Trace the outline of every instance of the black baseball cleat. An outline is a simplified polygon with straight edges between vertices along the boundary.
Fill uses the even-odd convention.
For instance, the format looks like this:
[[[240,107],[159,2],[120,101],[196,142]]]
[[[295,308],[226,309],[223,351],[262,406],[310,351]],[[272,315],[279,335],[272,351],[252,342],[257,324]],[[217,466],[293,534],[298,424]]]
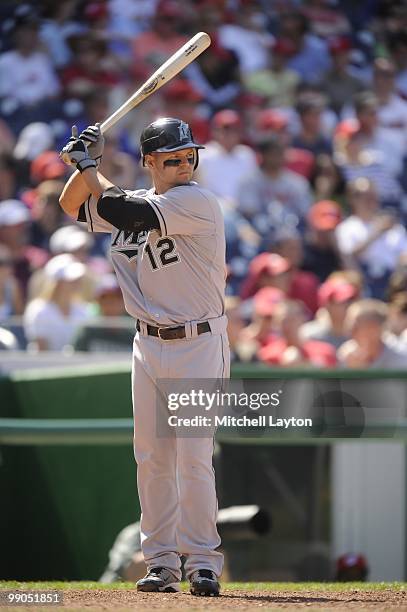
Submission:
[[[220,586],[215,573],[210,570],[204,569],[195,571],[190,578],[190,591],[192,595],[201,596],[211,596],[209,597],[219,596]]]
[[[161,567],[155,567],[150,569],[144,578],[140,579],[137,583],[137,591],[146,592],[159,592],[172,593],[181,591],[180,582],[168,569]]]

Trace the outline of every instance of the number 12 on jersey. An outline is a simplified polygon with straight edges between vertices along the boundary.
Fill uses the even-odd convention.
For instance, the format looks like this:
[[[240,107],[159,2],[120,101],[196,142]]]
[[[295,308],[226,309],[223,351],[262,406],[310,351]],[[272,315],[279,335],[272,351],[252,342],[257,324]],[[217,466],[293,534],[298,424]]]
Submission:
[[[149,243],[146,244],[144,249],[149,259],[151,266],[154,271],[166,266],[174,264],[180,261],[179,256],[176,251],[176,243],[171,237],[165,237],[158,240],[153,248]]]

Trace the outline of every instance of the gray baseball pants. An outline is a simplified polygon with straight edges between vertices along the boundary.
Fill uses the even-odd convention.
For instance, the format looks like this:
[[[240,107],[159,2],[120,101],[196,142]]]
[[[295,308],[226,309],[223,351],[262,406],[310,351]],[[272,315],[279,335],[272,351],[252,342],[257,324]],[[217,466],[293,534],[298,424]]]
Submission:
[[[134,421],[134,453],[138,468],[137,480],[141,511],[141,544],[147,568],[164,567],[172,571],[177,578],[181,578],[180,555],[186,555],[185,571],[188,578],[196,569],[210,569],[219,577],[223,567],[223,554],[216,550],[220,543],[220,538],[216,528],[217,506],[214,471],[212,465],[213,437],[178,437],[169,433],[168,437],[158,437],[156,429],[157,410],[169,414],[167,399],[159,387],[159,379],[217,379],[229,377],[230,367],[229,347],[226,330],[226,316],[209,320],[212,331],[196,336],[196,325],[189,325],[189,338],[165,341],[145,334],[145,326],[135,335],[133,350],[132,388]]]

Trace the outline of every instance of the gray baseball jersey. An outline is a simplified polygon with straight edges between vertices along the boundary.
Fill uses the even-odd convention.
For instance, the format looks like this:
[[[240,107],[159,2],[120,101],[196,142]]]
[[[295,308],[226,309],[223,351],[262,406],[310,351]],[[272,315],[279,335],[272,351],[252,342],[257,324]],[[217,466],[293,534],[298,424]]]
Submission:
[[[90,197],[84,207],[89,232],[111,232],[111,257],[124,298],[126,309],[129,314],[150,324],[167,325],[181,324],[190,320],[198,321],[219,317],[224,313],[224,292],[226,279],[224,221],[218,201],[212,193],[193,182],[188,185],[175,187],[160,195],[156,195],[153,190],[125,191],[129,196],[141,196],[148,200],[155,211],[160,222],[160,231],[138,232],[120,231],[98,215],[96,198]]]

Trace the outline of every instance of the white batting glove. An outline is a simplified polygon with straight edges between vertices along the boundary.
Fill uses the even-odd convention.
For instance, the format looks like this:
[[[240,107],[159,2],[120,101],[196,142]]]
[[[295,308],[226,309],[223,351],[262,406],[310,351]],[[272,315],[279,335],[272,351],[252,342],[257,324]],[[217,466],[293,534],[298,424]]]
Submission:
[[[95,123],[97,124],[89,126],[84,130],[82,131],[79,137],[86,145],[89,153],[89,156],[96,161],[97,167],[100,165],[104,148],[104,138],[100,128],[100,123]]]
[[[74,166],[82,173],[86,169],[90,167],[96,168],[96,161],[90,157],[86,145],[78,136],[78,130],[76,126],[72,126],[72,135],[68,142],[60,152],[60,157],[67,165]]]

